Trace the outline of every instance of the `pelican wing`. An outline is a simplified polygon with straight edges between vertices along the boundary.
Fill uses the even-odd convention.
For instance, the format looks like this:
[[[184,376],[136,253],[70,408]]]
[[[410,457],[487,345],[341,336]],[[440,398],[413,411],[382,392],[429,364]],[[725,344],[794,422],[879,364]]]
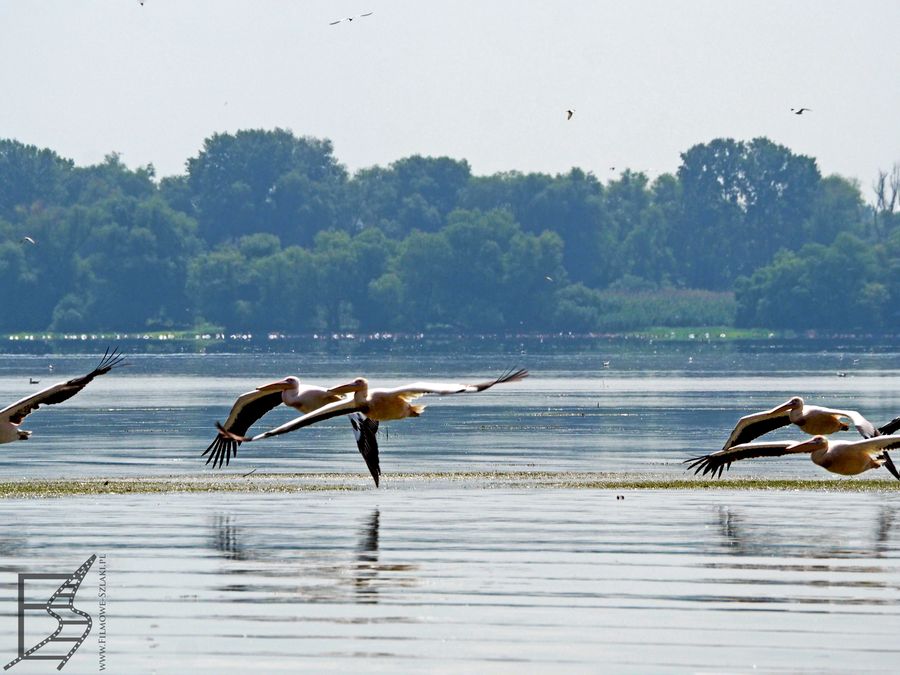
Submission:
[[[428,394],[439,394],[443,395],[478,392],[483,391],[495,385],[522,380],[530,374],[524,369],[508,371],[496,379],[475,384],[440,383],[432,382],[417,382],[390,389],[378,389],[381,393],[395,394],[408,398],[414,398]]]
[[[893,419],[882,426],[878,427],[878,431],[880,435],[891,435],[900,429],[900,416]]]
[[[69,399],[79,392],[96,377],[107,373],[113,368],[121,364],[124,357],[115,349],[111,352],[107,349],[99,364],[91,372],[86,375],[55,384],[14,403],[0,411],[0,420],[9,422],[13,424],[20,424],[28,414],[37,409],[42,405],[51,405],[60,403]]]
[[[792,454],[792,448],[799,446],[803,442],[787,441],[773,442],[747,443],[733,446],[711,454],[691,458],[683,462],[688,465],[688,470],[693,469],[695,474],[708,475],[712,477],[720,477],[725,470],[729,469],[732,462],[750,458],[782,456],[788,454]]]
[[[378,421],[369,418],[356,411],[348,416],[354,431],[358,448],[374,480],[377,488],[379,484],[380,473],[379,452],[376,435],[379,425]]]
[[[257,389],[241,395],[234,403],[228,417],[223,425],[225,430],[238,436],[243,436],[253,424],[270,411],[282,403],[282,391],[261,391]],[[209,455],[206,464],[212,463],[214,468],[221,467],[223,463],[228,466],[231,457],[236,456],[240,442],[227,434],[219,432],[216,437],[201,456]]]
[[[228,431],[219,423],[215,424],[221,432],[235,440],[243,442],[251,442],[290,432],[331,418],[356,412],[366,412],[364,407],[357,405],[351,396],[346,398],[326,405],[314,411],[301,416],[280,426],[252,437],[241,436]]]
[[[865,439],[871,438],[880,434],[879,430],[870,422],[857,411],[849,410],[834,410],[824,409],[837,414],[849,418],[854,425],[861,436]]]
[[[740,419],[723,447],[724,451],[734,446],[747,443],[769,432],[790,424],[789,412],[781,410],[782,406],[769,410],[745,416]]]
[[[893,449],[900,448],[900,435],[879,435],[874,437],[848,443],[848,445],[861,448],[871,452],[878,452]]]

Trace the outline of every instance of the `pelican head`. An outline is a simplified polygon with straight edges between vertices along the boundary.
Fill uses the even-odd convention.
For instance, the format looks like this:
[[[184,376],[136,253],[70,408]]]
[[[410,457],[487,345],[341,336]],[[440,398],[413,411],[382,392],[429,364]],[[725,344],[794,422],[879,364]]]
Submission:
[[[331,393],[340,394],[353,393],[362,391],[365,392],[368,390],[368,379],[361,377],[359,377],[350,382],[330,389]]]
[[[298,389],[300,385],[300,379],[294,376],[289,376],[281,380],[263,385],[256,388],[260,391],[285,391]]]
[[[795,449],[802,447],[803,451],[809,452],[811,453],[824,450],[828,450],[829,446],[829,442],[826,436],[822,435],[817,435],[792,447]]]
[[[804,406],[804,402],[802,398],[798,396],[795,396],[785,403],[783,407],[784,409],[789,411],[793,410],[802,411]]]

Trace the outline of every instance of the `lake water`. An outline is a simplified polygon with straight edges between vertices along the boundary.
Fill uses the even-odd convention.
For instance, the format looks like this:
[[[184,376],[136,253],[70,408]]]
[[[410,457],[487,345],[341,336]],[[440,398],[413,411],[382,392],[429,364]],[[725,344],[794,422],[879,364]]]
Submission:
[[[720,448],[737,419],[745,413],[772,407],[799,393],[816,404],[856,408],[878,425],[900,414],[900,353],[744,351],[698,345],[655,352],[651,350],[534,353],[524,350],[447,357],[426,353],[203,355],[128,355],[130,365],[99,379],[63,405],[35,412],[23,426],[34,431],[31,441],[5,445],[0,453],[0,478],[158,475],[211,471],[199,457],[215,434],[213,422],[225,419],[236,396],[263,383],[296,373],[304,381],[326,385],[341,383],[363,373],[377,386],[392,386],[422,379],[479,382],[515,365],[530,369],[529,379],[475,395],[425,398],[428,408],[422,418],[386,423],[379,439],[384,473],[481,470],[650,471],[683,476],[683,458]],[[286,436],[242,447],[239,458],[227,471],[366,472],[347,421],[339,418]],[[88,372],[97,360],[91,355],[61,357],[9,356],[0,358],[0,401],[13,401],[51,382]],[[733,466],[734,475],[822,476],[822,470],[800,457]],[[273,427],[295,416],[285,407],[266,416]],[[42,380],[40,385],[28,385],[29,377]],[[778,437],[793,437],[788,429]]]
[[[682,477],[685,456],[718,448],[739,416],[801,394],[814,403],[856,408],[878,424],[900,414],[898,353],[769,351],[699,346],[662,350],[473,353],[454,357],[412,354],[129,356],[130,367],[99,379],[67,403],[30,415],[31,441],[4,445],[0,457],[0,478],[194,475],[209,471],[199,456],[237,394],[292,372],[313,383],[339,383],[361,373],[388,386],[418,379],[486,379],[514,364],[528,367],[532,378],[478,395],[435,398],[422,418],[385,424],[381,435],[383,488],[368,485],[347,422],[339,420],[244,448],[228,472],[335,472],[358,475],[360,488],[347,492],[133,495],[0,501],[0,656],[12,661],[17,651],[17,574],[71,573],[91,555],[99,556],[84,579],[76,606],[93,616],[93,629],[63,672],[98,673],[101,566],[108,600],[104,617],[106,673],[249,672],[895,672],[900,617],[900,493],[637,491],[539,489],[437,479],[391,480],[391,472],[516,471],[613,471]],[[11,402],[37,388],[28,377],[47,383],[89,371],[96,358],[84,355],[0,357],[0,399]],[[733,476],[830,477],[805,458],[737,463]],[[26,649],[56,624],[30,609]],[[54,672],[55,663],[25,661],[10,672]]]

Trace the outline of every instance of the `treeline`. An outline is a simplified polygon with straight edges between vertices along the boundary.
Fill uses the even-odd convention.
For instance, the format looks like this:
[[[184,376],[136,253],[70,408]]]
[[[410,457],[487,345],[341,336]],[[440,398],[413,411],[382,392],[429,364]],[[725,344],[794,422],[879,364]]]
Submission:
[[[330,142],[275,129],[213,135],[186,164],[186,174],[157,180],[152,165],[129,170],[114,153],[96,166],[79,167],[49,150],[0,139],[0,282],[6,294],[6,311],[0,315],[0,330],[147,330],[218,326],[228,330],[328,331],[571,331],[624,330],[650,326],[719,325],[895,331],[900,325],[899,219],[893,203],[867,207],[857,184],[837,176],[822,177],[814,160],[760,137],[748,142],[719,139],[687,149],[677,172],[650,181],[645,174],[626,171],[607,181],[577,169],[559,175],[507,173],[475,177],[466,161],[415,156],[350,175],[334,156]]]

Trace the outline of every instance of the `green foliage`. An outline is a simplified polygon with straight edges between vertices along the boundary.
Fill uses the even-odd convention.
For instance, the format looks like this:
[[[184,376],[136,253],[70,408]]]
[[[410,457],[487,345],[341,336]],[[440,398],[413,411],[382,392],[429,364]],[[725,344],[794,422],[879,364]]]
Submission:
[[[157,179],[152,165],[130,170],[114,152],[94,166],[80,167],[48,150],[0,139],[0,281],[7,294],[0,330],[171,330],[211,324],[232,331],[462,331],[582,332],[621,331],[657,326],[731,325],[799,329],[895,331],[900,322],[900,257],[900,221],[886,211],[875,222],[855,183],[835,175],[822,179],[814,161],[760,137],[748,142],[719,138],[686,150],[679,172],[656,178],[626,170],[607,183],[578,168],[559,175],[513,172],[474,177],[467,162],[444,157],[413,156],[349,175],[334,157],[331,142],[276,129],[212,135],[188,162],[186,175]]]

